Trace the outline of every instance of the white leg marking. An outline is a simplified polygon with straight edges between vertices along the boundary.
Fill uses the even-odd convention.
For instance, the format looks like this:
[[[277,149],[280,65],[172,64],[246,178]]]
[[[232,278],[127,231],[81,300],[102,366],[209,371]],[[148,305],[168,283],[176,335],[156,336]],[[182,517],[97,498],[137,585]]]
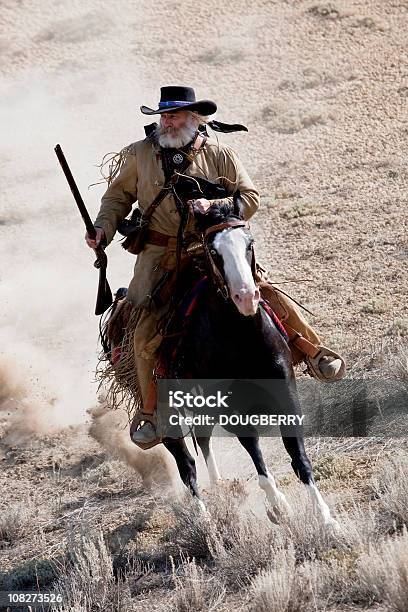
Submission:
[[[194,499],[198,509],[198,513],[200,517],[206,521],[208,521],[212,518],[204,503],[201,499],[200,499],[196,497]]]
[[[197,498],[195,498],[196,502],[198,506],[199,511],[202,513],[206,514],[207,512],[207,511],[206,507],[204,503],[201,499]]]
[[[267,476],[259,475],[259,486],[262,488],[266,495],[266,497],[271,506],[283,510],[290,515],[292,514],[292,510],[284,494],[277,488],[275,480],[273,476],[268,472]]]
[[[210,439],[209,444],[209,451],[208,456],[206,460],[206,464],[211,484],[215,484],[217,481],[221,480],[221,478],[215,458],[212,447],[212,443]]]
[[[320,492],[315,484],[306,485],[309,494],[311,498],[313,504],[314,510],[318,517],[322,520],[324,525],[333,527],[338,528],[339,526],[338,522],[331,516],[330,510],[327,504],[324,500]]]

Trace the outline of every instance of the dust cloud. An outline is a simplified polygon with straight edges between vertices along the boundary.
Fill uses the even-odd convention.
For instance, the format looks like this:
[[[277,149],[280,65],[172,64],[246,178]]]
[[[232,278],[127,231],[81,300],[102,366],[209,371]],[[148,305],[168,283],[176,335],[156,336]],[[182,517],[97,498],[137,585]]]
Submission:
[[[172,489],[179,484],[174,463],[170,455],[162,445],[152,448],[148,453],[136,447],[129,437],[127,421],[127,416],[121,411],[113,411],[102,404],[90,410],[92,418],[92,423],[89,428],[89,434],[114,456],[116,456],[133,468],[141,477],[144,486],[161,485],[161,486],[172,483]]]
[[[38,69],[3,80],[0,94],[0,119],[3,135],[0,165],[3,186],[0,213],[0,415],[5,425],[6,437],[2,440],[15,443],[34,433],[48,432],[89,420],[88,409],[95,405],[97,388],[93,376],[99,348],[97,344],[98,319],[93,313],[96,295],[98,273],[93,266],[94,256],[83,240],[85,228],[53,150],[57,142],[61,144],[92,219],[96,215],[105,184],[88,189],[88,185],[101,179],[97,165],[105,153],[137,139],[136,128],[117,134],[111,118],[108,132],[104,130],[111,107],[100,103],[95,91],[110,84],[102,74],[93,71],[85,79],[83,74],[57,74],[45,76]],[[116,243],[110,249],[108,275],[113,291],[129,283],[134,262]],[[121,250],[121,258],[110,257]],[[129,107],[135,103],[128,97]]]

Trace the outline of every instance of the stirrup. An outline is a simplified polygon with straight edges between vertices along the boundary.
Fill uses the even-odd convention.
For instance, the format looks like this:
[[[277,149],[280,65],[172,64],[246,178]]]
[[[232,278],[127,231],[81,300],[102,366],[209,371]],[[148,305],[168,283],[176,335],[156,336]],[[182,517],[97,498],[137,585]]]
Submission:
[[[326,347],[320,345],[317,347],[319,351],[315,357],[311,357],[310,355],[305,355],[305,361],[308,367],[310,373],[312,377],[316,378],[324,382],[332,382],[337,381],[343,378],[345,374],[346,370],[346,364],[344,358],[337,353]],[[318,364],[323,356],[330,356],[341,361],[342,365],[339,371],[335,376],[331,378],[327,378],[320,370]]]
[[[143,422],[150,422],[155,429],[157,428],[157,420],[155,414],[145,414],[141,411],[138,411],[135,415],[132,422],[131,428],[131,432],[130,436],[133,443],[142,449],[146,450],[151,448],[162,442],[162,437],[158,436],[150,442],[144,442],[134,441],[132,437],[133,432],[138,430]]]

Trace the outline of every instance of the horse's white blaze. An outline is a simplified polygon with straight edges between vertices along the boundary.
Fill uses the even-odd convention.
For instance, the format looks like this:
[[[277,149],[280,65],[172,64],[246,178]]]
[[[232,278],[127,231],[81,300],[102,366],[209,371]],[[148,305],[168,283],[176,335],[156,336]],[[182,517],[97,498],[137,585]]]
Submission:
[[[215,250],[223,257],[225,279],[229,289],[231,299],[233,300],[241,314],[247,316],[256,314],[259,301],[259,290],[254,281],[251,268],[246,258],[247,241],[246,236],[243,230],[239,228],[228,228],[216,234],[213,244]]]
[[[211,484],[214,484],[221,479],[221,478],[215,458],[212,447],[211,438],[209,444],[209,450],[208,455],[206,459],[206,464]]]
[[[327,504],[324,500],[320,492],[315,484],[310,484],[306,486],[312,501],[315,512],[325,525],[330,525],[338,527],[338,523],[331,515],[330,509]]]
[[[289,515],[293,512],[284,494],[277,488],[275,480],[273,476],[268,472],[268,476],[259,475],[259,485],[265,493],[266,497],[268,501],[272,507],[276,506],[280,509],[285,510]]]

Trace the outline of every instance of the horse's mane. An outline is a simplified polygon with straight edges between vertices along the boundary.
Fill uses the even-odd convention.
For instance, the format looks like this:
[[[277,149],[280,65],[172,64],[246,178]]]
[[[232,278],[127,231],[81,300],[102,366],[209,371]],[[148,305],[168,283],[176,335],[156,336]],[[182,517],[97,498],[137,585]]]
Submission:
[[[243,219],[240,213],[238,214],[234,204],[226,203],[213,203],[206,213],[196,213],[195,217],[196,221],[196,226],[199,231],[204,231],[211,226],[219,224],[231,219]]]

